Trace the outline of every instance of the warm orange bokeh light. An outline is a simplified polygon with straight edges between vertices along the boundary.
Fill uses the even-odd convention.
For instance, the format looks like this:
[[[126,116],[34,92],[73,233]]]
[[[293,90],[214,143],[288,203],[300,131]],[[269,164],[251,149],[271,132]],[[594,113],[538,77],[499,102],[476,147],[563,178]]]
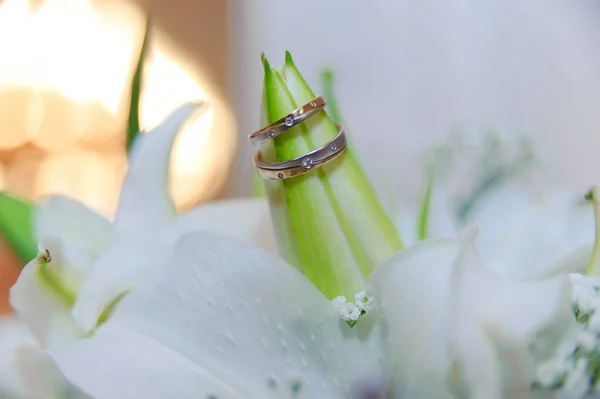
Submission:
[[[125,140],[130,84],[143,37],[145,17],[138,7],[124,0],[55,0],[35,1],[35,5],[28,0],[0,0],[0,188],[34,201],[51,194],[64,194],[77,199],[110,217],[114,211],[126,166]],[[178,56],[175,48],[160,31],[153,30],[150,54],[145,65],[144,86],[140,107],[142,128],[148,130],[159,123],[175,108],[185,102],[201,100],[211,104],[209,108],[188,124],[178,139],[173,153],[171,190],[176,203],[181,208],[214,198],[224,184],[235,149],[235,127],[232,113],[199,64]],[[7,290],[18,274],[18,261],[0,241],[0,314],[8,309]]]
[[[104,1],[96,3],[85,0],[47,0],[35,8],[28,0],[6,0],[0,4],[0,163],[8,170],[5,189],[35,200],[46,194],[61,193],[73,196],[110,215],[116,203],[118,188],[126,165],[124,143],[130,81],[141,44],[145,19],[139,8],[125,1]],[[145,69],[145,83],[141,106],[142,126],[149,128],[159,123],[166,115],[183,102],[201,100],[210,103],[210,108],[189,125],[178,140],[174,154],[172,192],[178,205],[184,207],[215,196],[224,182],[235,146],[233,118],[229,109],[197,65],[192,66],[176,54],[173,47],[159,31],[153,34],[153,47]],[[31,147],[37,151],[33,160]]]

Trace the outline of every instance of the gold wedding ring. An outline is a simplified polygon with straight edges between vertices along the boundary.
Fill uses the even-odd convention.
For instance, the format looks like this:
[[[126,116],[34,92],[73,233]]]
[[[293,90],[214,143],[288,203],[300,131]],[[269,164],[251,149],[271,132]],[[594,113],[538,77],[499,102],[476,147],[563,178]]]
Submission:
[[[326,104],[326,102],[323,97],[319,96],[284,117],[269,125],[249,135],[248,138],[254,146],[258,146],[268,140],[276,137],[287,130],[301,123],[323,109]]]
[[[303,156],[286,161],[268,164],[263,161],[260,151],[257,151],[254,157],[254,163],[258,173],[263,179],[280,180],[297,176],[307,173],[320,167],[330,162],[343,152],[346,147],[347,143],[346,137],[343,129],[340,124],[336,124],[339,130],[337,135],[333,139],[323,146],[313,150]]]

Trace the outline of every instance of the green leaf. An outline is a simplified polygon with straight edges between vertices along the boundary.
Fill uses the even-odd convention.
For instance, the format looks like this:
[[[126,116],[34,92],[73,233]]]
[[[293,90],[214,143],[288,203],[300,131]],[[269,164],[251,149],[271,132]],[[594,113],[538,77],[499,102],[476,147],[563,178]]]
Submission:
[[[431,201],[432,194],[434,181],[434,174],[432,170],[428,171],[427,184],[423,201],[419,216],[418,235],[418,240],[423,240],[427,238],[428,233],[429,217],[430,213]]]
[[[37,247],[32,228],[32,216],[33,206],[29,203],[10,195],[6,193],[0,193],[0,233],[19,257],[24,264],[37,256]]]
[[[589,192],[585,195],[585,199],[593,204],[593,210],[595,226],[595,235],[592,255],[588,265],[586,269],[586,276],[593,276],[598,274],[600,262],[600,198],[598,194],[598,187],[594,186],[595,187],[590,188]]]
[[[139,112],[139,107],[142,89],[143,73],[145,61],[147,54],[150,37],[151,23],[150,17],[148,14],[144,36],[136,69],[132,80],[130,92],[130,105],[128,119],[128,126],[126,142],[126,150],[129,153],[136,138],[140,131]]]

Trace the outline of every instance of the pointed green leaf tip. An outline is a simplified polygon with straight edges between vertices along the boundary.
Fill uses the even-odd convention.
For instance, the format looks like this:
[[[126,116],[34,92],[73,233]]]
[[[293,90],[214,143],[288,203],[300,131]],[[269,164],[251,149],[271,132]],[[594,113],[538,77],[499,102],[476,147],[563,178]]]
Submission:
[[[293,59],[290,51],[288,50],[286,50],[285,55],[285,64],[291,66],[295,67]]]
[[[263,66],[265,74],[270,73],[271,69],[271,67],[269,62],[264,52],[262,53],[261,54],[261,59]]]
[[[0,233],[10,246],[16,253],[24,264],[37,256],[37,247],[32,228],[32,216],[33,206],[27,202],[5,193],[0,193]]]
[[[135,139],[140,132],[139,111],[143,80],[143,76],[144,66],[147,54],[150,39],[151,21],[149,13],[146,20],[145,30],[137,65],[132,79],[130,91],[130,104],[128,118],[128,127],[126,141],[126,149],[129,154]]]
[[[274,221],[280,251],[286,259],[300,270],[330,299],[342,295],[351,298],[365,288],[364,283],[373,268],[402,247],[402,243],[392,223],[384,212],[350,147],[334,161],[305,175],[282,181],[268,182],[266,186],[270,204],[273,209]],[[281,72],[272,68],[264,53],[261,59],[265,70],[262,105],[263,122],[272,123],[316,97],[296,66],[290,52],[286,52],[284,66]],[[268,162],[287,160],[301,156],[333,139],[339,131],[325,110],[277,137],[263,148],[263,158]]]

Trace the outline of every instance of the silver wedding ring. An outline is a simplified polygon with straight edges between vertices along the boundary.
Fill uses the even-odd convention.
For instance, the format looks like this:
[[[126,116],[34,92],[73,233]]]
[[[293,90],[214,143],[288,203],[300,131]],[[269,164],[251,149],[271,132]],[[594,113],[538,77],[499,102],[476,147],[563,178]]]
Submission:
[[[268,164],[263,161],[261,153],[259,149],[254,156],[254,164],[258,173],[262,178],[272,180],[282,180],[288,178],[299,176],[314,170],[332,161],[344,151],[347,145],[347,142],[344,130],[340,125],[336,124],[339,133],[330,141],[324,145],[311,151],[304,155],[287,161],[279,162]],[[284,132],[301,123],[325,108],[326,103],[323,97],[319,96],[284,117],[269,125],[247,136],[253,145],[258,146],[267,141],[276,137]]]
[[[287,130],[301,123],[323,109],[325,107],[326,103],[323,97],[319,96],[284,117],[269,125],[249,135],[248,138],[254,146],[258,146],[268,140],[276,137]]]
[[[339,130],[337,135],[333,139],[323,146],[313,150],[302,156],[288,161],[266,164],[262,159],[260,151],[257,151],[254,157],[254,163],[258,173],[262,178],[272,180],[280,180],[297,176],[307,173],[320,167],[330,162],[343,152],[347,144],[346,136],[341,125],[336,124]]]

